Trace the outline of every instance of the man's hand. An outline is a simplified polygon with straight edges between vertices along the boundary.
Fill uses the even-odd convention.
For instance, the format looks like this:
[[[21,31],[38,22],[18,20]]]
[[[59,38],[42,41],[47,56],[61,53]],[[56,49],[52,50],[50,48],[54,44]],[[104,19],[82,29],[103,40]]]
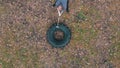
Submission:
[[[58,11],[62,11],[63,9],[63,8],[60,4],[57,8]]]
[[[59,16],[61,16],[63,12],[63,8],[60,4],[57,8],[57,9]]]

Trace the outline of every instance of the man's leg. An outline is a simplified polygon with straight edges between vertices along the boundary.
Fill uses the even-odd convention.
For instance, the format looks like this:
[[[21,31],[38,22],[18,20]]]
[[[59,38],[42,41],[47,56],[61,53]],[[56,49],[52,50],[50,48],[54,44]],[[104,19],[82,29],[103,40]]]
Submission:
[[[61,2],[65,11],[69,12],[68,7],[69,0],[61,0]]]
[[[57,1],[53,4],[54,8],[56,5],[58,8],[59,4],[60,6],[61,0],[55,0]]]

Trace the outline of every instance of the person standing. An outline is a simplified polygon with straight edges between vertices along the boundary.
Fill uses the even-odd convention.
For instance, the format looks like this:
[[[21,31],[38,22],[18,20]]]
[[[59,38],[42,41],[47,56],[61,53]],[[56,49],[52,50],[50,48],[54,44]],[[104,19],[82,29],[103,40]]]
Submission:
[[[55,7],[57,7],[57,10],[60,17],[64,11],[69,12],[68,9],[68,2],[70,1],[66,0],[56,0],[54,4],[52,5]]]

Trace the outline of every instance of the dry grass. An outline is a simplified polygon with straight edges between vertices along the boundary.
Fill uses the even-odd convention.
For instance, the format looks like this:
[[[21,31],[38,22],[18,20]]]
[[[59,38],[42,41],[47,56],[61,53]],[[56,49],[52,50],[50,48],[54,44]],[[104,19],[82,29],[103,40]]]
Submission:
[[[92,0],[70,0],[70,12],[63,15],[61,21],[65,21],[65,25],[66,23],[70,28],[72,32],[72,37],[70,42],[66,47],[62,49],[56,48],[52,48],[48,43],[46,40],[46,32],[48,28],[57,18],[57,13],[55,10],[55,8],[51,7],[53,0],[49,1],[51,0],[26,0],[27,1],[21,0],[0,0],[0,68],[119,68],[120,66],[120,19],[119,21],[120,16],[120,12],[119,11],[120,7],[119,0],[98,0],[100,1]]]

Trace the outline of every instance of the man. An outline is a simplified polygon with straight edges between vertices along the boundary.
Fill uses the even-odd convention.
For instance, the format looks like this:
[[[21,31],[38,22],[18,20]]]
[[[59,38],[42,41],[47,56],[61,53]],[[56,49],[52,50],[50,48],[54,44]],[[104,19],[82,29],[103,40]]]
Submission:
[[[68,13],[68,0],[56,0],[55,4],[52,6],[56,6],[58,11],[59,16],[61,16],[64,11],[67,11]]]

